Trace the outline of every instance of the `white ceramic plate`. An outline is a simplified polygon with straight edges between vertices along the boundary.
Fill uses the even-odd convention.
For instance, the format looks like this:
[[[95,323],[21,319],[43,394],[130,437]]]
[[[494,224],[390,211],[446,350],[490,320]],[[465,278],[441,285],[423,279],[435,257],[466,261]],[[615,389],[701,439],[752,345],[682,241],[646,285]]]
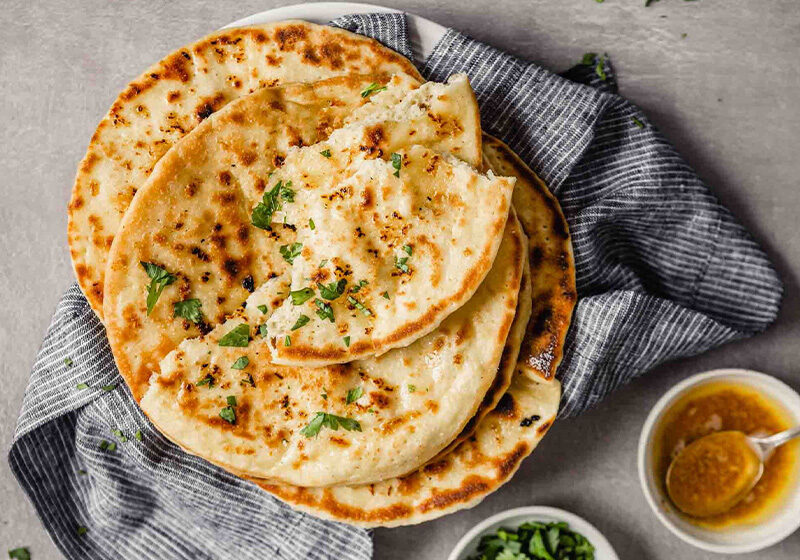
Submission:
[[[795,481],[795,487],[779,510],[758,525],[737,527],[732,530],[710,530],[695,526],[682,518],[656,482],[654,473],[652,439],[654,430],[659,424],[665,412],[689,390],[701,384],[724,381],[746,384],[765,394],[784,407],[796,424],[800,424],[800,395],[783,382],[773,377],[753,371],[738,369],[722,369],[692,376],[672,388],[654,406],[644,424],[640,438],[638,452],[638,470],[643,491],[650,506],[663,524],[682,540],[699,548],[714,552],[731,554],[757,551],[781,541],[800,527],[800,482]]]
[[[581,534],[589,540],[595,547],[595,560],[618,560],[618,557],[608,541],[596,528],[587,521],[572,513],[557,508],[541,506],[530,506],[508,510],[497,514],[485,520],[474,527],[459,541],[449,556],[447,560],[464,560],[475,553],[481,537],[486,534],[494,532],[501,527],[514,528],[527,521],[534,521],[547,522],[562,521],[567,522],[571,530]]]
[[[370,4],[343,2],[323,2],[315,3],[290,5],[258,13],[236,21],[224,28],[246,26],[290,19],[300,19],[314,23],[324,24],[335,18],[348,14],[371,13],[396,13],[400,10]],[[430,54],[437,43],[445,33],[446,28],[434,22],[413,14],[407,14],[409,36],[416,63],[421,66]]]

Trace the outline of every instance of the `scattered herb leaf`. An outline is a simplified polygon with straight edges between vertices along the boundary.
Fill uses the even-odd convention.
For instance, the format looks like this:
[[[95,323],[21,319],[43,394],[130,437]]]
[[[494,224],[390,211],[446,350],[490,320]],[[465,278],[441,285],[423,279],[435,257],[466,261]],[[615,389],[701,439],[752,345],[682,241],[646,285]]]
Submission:
[[[86,389],[90,386],[84,382],[83,382],[76,385],[76,388],[80,390]]]
[[[325,149],[320,152],[320,154],[327,158],[329,158],[331,157],[331,153],[330,149]]]
[[[284,245],[279,248],[281,254],[284,259],[291,264],[293,264],[294,259],[301,254],[303,244],[299,242],[295,242],[290,245]]]
[[[351,338],[348,334],[348,336],[344,336],[343,339],[345,346],[348,347],[350,346],[350,342]]]
[[[359,399],[363,394],[363,388],[360,386],[349,390],[346,395],[346,404],[351,404]]]
[[[290,297],[293,305],[297,306],[304,303],[314,296],[314,291],[311,287],[306,287],[294,291],[290,291]]]
[[[357,300],[351,296],[348,296],[347,301],[357,309],[365,316],[371,316],[372,312],[362,303]]]
[[[295,323],[292,327],[291,330],[293,331],[298,329],[302,327],[307,324],[310,320],[310,318],[304,314],[301,314],[297,319]]]
[[[268,310],[268,309],[267,305],[261,304],[263,305],[258,305],[257,308],[262,314],[266,314]]]
[[[331,323],[335,322],[333,309],[331,305],[319,299],[315,299],[314,302],[317,308],[316,313],[319,318],[323,320],[328,319]]]
[[[402,164],[402,155],[396,152],[391,154],[391,158],[392,166],[395,169],[394,174],[395,177],[399,177]]]
[[[64,358],[63,363],[68,367],[72,367],[72,366],[74,363],[72,359],[68,357],[66,358]]]
[[[147,314],[149,316],[165,287],[173,283],[177,277],[156,264],[140,261],[141,264],[151,281],[147,289],[147,297],[146,301],[147,307]]]
[[[209,373],[201,380],[195,383],[195,386],[198,387],[205,385],[206,385],[210,388],[214,386],[215,380],[213,376]]]
[[[250,336],[250,328],[248,324],[242,323],[234,328],[218,340],[218,345],[224,347],[248,347]]]
[[[249,358],[246,356],[241,356],[235,360],[231,367],[232,369],[241,370],[245,368],[249,363]]]
[[[374,82],[369,85],[363,90],[362,90],[360,94],[362,98],[366,98],[372,94],[380,92],[385,90],[388,88],[385,86],[381,87],[380,85]]]
[[[343,417],[323,412],[317,412],[314,417],[307,426],[300,430],[301,434],[308,438],[316,437],[323,426],[327,427],[335,431],[338,430],[339,426],[348,431],[355,431],[362,432],[360,424],[357,420],[351,418]]]
[[[336,282],[332,282],[326,285],[317,283],[317,287],[320,292],[320,296],[325,299],[331,301],[336,299],[344,293],[346,286],[347,280],[343,278]]]
[[[192,299],[185,300],[173,303],[174,310],[173,317],[181,317],[197,324],[201,323],[203,319],[201,308],[201,300],[194,298]]]

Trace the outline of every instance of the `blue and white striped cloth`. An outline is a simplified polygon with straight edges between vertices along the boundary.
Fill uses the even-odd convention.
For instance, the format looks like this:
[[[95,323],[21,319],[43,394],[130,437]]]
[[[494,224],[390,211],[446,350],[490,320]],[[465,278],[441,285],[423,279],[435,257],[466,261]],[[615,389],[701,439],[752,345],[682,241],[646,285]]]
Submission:
[[[616,95],[611,65],[603,61],[604,81],[592,66],[577,66],[562,77],[449,30],[421,69],[428,79],[442,81],[455,72],[467,72],[478,97],[485,129],[508,143],[545,180],[561,202],[573,234],[579,297],[559,374],[564,386],[561,416],[573,416],[591,407],[616,387],[667,359],[696,354],[717,345],[763,331],[776,317],[783,288],[766,256],[637,107]],[[8,460],[57,545],[69,559],[359,559],[372,557],[370,533],[298,513],[246,482],[177,449],[152,427],[137,407],[114,366],[103,328],[75,285],[61,300],[33,370]],[[334,24],[375,37],[406,56],[411,56],[404,16],[383,14],[343,17]],[[116,442],[116,450],[100,449],[103,441]],[[119,430],[128,441],[123,442],[111,431]]]

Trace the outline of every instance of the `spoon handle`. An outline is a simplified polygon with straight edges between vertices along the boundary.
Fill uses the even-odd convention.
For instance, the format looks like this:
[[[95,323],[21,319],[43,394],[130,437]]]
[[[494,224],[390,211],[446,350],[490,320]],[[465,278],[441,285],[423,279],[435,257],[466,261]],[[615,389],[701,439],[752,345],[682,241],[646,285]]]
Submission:
[[[796,437],[800,436],[800,426],[796,426],[792,428],[765,438],[759,438],[758,442],[762,445],[771,448],[777,447]]]

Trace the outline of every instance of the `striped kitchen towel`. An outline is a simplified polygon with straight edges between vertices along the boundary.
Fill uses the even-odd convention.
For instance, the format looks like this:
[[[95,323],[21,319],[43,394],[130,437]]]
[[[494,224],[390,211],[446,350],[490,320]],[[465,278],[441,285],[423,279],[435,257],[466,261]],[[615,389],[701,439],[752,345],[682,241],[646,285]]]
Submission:
[[[467,72],[480,102],[484,129],[507,142],[547,183],[561,202],[573,235],[579,296],[559,373],[564,389],[561,416],[573,416],[587,409],[619,385],[666,360],[698,353],[720,344],[760,332],[776,318],[783,287],[765,255],[638,108],[617,95],[613,72],[607,59],[593,57],[561,77],[449,29],[420,69],[427,78],[441,82],[454,72]],[[60,302],[32,372],[9,457],[11,467],[59,548],[69,559],[368,559],[373,552],[369,533],[293,511],[254,486],[178,449],[158,433],[138,409],[116,370],[103,329],[76,285],[72,286]],[[333,24],[377,38],[400,53],[411,55],[404,15],[376,14],[344,17]]]

